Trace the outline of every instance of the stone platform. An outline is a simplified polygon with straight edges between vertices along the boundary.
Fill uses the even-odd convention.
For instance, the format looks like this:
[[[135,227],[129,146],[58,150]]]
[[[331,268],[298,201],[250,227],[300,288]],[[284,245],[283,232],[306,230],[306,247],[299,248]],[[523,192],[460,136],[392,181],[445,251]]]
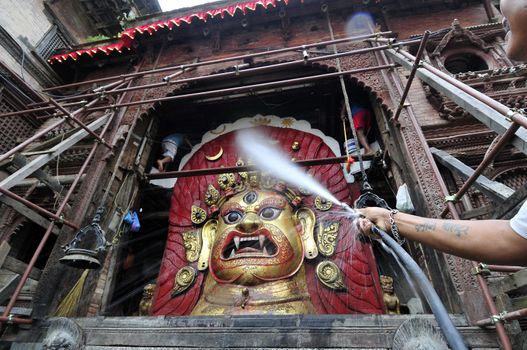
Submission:
[[[313,316],[233,316],[211,317],[110,317],[76,318],[66,319],[67,323],[75,322],[74,327],[81,331],[85,350],[128,349],[162,349],[166,348],[185,349],[368,349],[391,350],[395,332],[404,321],[414,318],[435,323],[433,315],[333,315]],[[471,349],[498,349],[497,337],[493,329],[487,330],[469,326],[463,316],[451,315],[452,319]],[[19,332],[16,341],[11,345],[13,350],[25,350],[42,349],[42,342],[50,329],[56,328],[57,319],[50,318],[25,333]]]

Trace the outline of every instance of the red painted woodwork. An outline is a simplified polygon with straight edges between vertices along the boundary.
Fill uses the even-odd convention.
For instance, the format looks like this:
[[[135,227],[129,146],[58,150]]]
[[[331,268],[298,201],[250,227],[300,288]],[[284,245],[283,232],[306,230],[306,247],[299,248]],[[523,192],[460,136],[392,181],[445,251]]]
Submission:
[[[358,240],[355,227],[347,220],[340,219],[335,207],[327,212],[321,212],[314,208],[314,196],[304,197],[303,204],[314,211],[318,220],[333,220],[341,222],[336,254],[330,258],[319,256],[316,260],[305,261],[308,289],[317,312],[321,314],[372,313],[383,313],[382,295],[375,260],[370,246]],[[188,315],[196,304],[200,296],[204,275],[201,271],[196,283],[185,293],[174,298],[170,295],[173,287],[176,272],[182,267],[187,265],[181,233],[195,228],[190,220],[191,206],[197,205],[211,213],[204,201],[204,195],[210,183],[218,188],[216,175],[198,177],[180,178],[174,187],[171,203],[168,238],[157,284],[157,289],[152,310],[152,315]],[[310,159],[336,156],[318,136],[289,128],[260,127],[270,138],[279,141],[279,147],[292,158],[301,159]],[[234,141],[235,132],[230,132],[215,139],[202,146],[190,159],[183,170],[235,165],[239,157]],[[341,165],[336,164],[309,167],[308,172],[318,181],[332,192],[338,200],[350,203],[355,199],[350,196],[350,189],[343,176]],[[330,259],[342,269],[344,281],[348,288],[348,292],[335,292],[322,285],[315,276],[316,265],[324,259]],[[221,146],[224,150],[224,155],[218,160],[211,163],[204,156],[216,154]],[[295,141],[300,142],[300,149],[297,153],[291,150],[291,144]]]

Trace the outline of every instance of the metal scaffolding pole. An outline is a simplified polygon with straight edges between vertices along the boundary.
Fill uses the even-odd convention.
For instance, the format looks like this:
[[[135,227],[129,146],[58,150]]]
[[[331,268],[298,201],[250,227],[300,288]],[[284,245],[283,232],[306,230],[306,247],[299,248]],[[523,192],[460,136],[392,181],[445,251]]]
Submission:
[[[11,313],[17,298],[20,293],[45,245],[50,236],[55,225],[53,220],[49,225],[33,255],[24,272],[3,313],[0,317],[0,322],[15,323],[31,323],[31,320],[15,317]],[[81,179],[91,160],[95,154],[100,143],[99,142],[95,142],[90,152],[84,161],[69,189],[62,201],[55,215],[60,217],[65,209],[70,198]],[[102,121],[106,121],[106,123],[98,136],[102,138],[108,129],[115,113],[114,111],[110,116],[108,115],[97,120],[89,125],[90,128],[95,127],[94,124],[99,125],[95,129],[101,126],[98,124]],[[77,134],[81,133],[88,134],[85,130],[80,130]]]
[[[500,134],[504,134],[513,121],[519,124],[524,128],[527,128],[527,119],[524,115],[509,108],[476,90],[438,70],[425,62],[421,62],[421,68],[418,68],[416,73],[418,77],[456,103],[488,127]],[[408,53],[403,51],[399,52],[389,49],[384,51],[392,60],[400,64],[407,69],[411,69],[414,61],[415,57]],[[519,129],[511,142],[521,151],[527,154],[527,130]]]
[[[83,123],[83,122],[76,118],[73,114],[68,111],[53,99],[50,99],[50,102],[57,108],[64,113],[67,117],[68,118],[72,120],[77,124],[89,134],[94,137],[97,141],[101,143],[105,146],[110,149],[112,149],[112,146],[108,144],[105,140],[100,137]]]
[[[409,92],[418,67],[419,67],[422,55],[426,47],[426,44],[430,35],[430,31],[426,31],[423,36],[420,45],[411,71],[404,91],[397,109],[392,119],[396,122],[398,121],[400,114],[405,105],[405,102]]]
[[[66,119],[63,119],[56,122],[44,129],[36,133],[21,143],[0,156],[0,163],[16,153],[22,150],[34,141],[41,137],[45,135],[52,130],[66,122]],[[91,106],[97,103],[102,97],[102,95],[91,101],[84,106],[70,113],[75,116],[75,115],[84,111]],[[117,89],[127,83],[123,82],[113,86]]]
[[[317,75],[263,83],[230,88],[207,91],[173,96],[168,96],[159,98],[143,100],[97,107],[86,109],[89,112],[104,110],[110,108],[124,107],[161,102],[181,100],[195,98],[214,96],[218,96],[235,93],[286,86],[293,84],[322,80],[337,77],[343,75],[349,75],[359,73],[393,68],[397,66],[396,64],[389,64],[385,65],[371,67],[351,70],[340,72]]]
[[[484,158],[478,166],[474,172],[465,182],[456,194],[448,197],[448,201],[456,203],[470,188],[487,167],[496,157],[501,150],[507,145],[512,137],[513,137],[520,126],[513,122],[511,126],[492,149]],[[446,216],[449,211],[448,206],[441,214],[442,218]]]
[[[47,92],[61,89],[102,82],[132,77],[141,77],[147,75],[198,67],[239,60],[243,60],[258,57],[272,55],[286,52],[295,51],[332,44],[357,41],[375,37],[394,34],[390,31],[350,37],[335,40],[325,41],[315,43],[296,46],[273,50],[266,51],[243,55],[234,56],[225,58],[194,63],[177,65],[163,68],[159,68],[146,71],[119,75],[103,78],[89,80],[81,82],[57,86],[41,90]]]
[[[65,219],[61,216],[59,216],[39,206],[24,198],[19,196],[12,192],[1,187],[0,188],[0,193],[1,193],[23,204],[37,212],[43,215],[48,217],[50,219],[59,223],[63,223],[68,226],[76,230],[79,229],[79,226]]]
[[[434,68],[428,64],[421,62],[422,68],[418,68],[416,74],[423,80],[439,91],[446,95],[479,119],[487,121],[487,125],[494,125],[504,121],[503,115],[508,113],[509,109],[504,106]],[[491,293],[486,281],[480,273],[475,276],[480,287],[485,301],[492,315],[497,315],[498,312]],[[406,52],[397,52],[391,49],[384,51],[393,61],[397,62],[407,69],[412,69],[412,62],[415,62],[415,57]],[[496,320],[495,325],[503,349],[508,350],[512,350],[512,346],[508,337],[507,333],[501,320]],[[448,202],[447,205],[453,218],[458,220],[460,217],[452,203]],[[446,187],[440,175],[443,192],[447,196]],[[478,268],[478,262],[471,261],[472,268]],[[496,113],[497,109],[492,107],[500,107],[500,110]],[[508,126],[501,124],[502,127],[508,129]],[[509,113],[515,117],[517,113]],[[490,118],[493,122],[488,122]]]
[[[256,166],[247,165],[249,166],[242,166],[224,167],[214,168],[198,169],[175,171],[150,174],[145,174],[146,179],[149,180],[186,177],[210,175],[226,173],[244,172],[257,170]],[[344,163],[348,160],[347,156],[343,156],[339,157],[334,157],[294,161],[292,162],[302,167],[311,166],[316,166],[329,164]],[[358,156],[356,155],[351,155],[351,157],[357,160]],[[365,156],[366,160],[374,156]]]
[[[169,79],[163,82],[135,86],[127,88],[112,90],[105,92],[106,95],[118,94],[124,92],[155,88],[169,85],[177,85],[200,81],[219,80],[234,77],[242,77],[246,75],[250,75],[256,73],[262,73],[275,71],[275,70],[288,68],[296,66],[302,66],[307,64],[349,56],[355,55],[392,48],[404,44],[393,44],[359,49],[333,54],[314,57],[279,63],[276,63],[260,67],[248,68],[243,68],[235,65],[236,70],[232,71],[188,78],[173,81]],[[60,101],[66,101],[89,98],[99,95],[101,93],[88,93],[62,99]],[[414,40],[403,43],[406,45],[421,42],[418,40]],[[171,75],[172,78],[182,73],[182,70]],[[19,111],[11,113],[21,113],[25,111]],[[14,114],[5,114],[6,117]],[[0,114],[0,117],[5,116]]]
[[[50,149],[46,153],[39,156],[29,162],[24,166],[0,182],[0,188],[8,189],[20,183],[21,181],[53,159],[83,139],[88,136],[88,132],[84,130],[80,130],[71,136]],[[87,126],[91,130],[96,130],[106,123],[110,116],[107,114],[94,121]]]
[[[80,95],[68,98],[61,99],[61,102],[66,100],[83,99],[94,97],[100,97],[104,95],[108,95],[119,94],[125,92],[162,87],[169,85],[177,85],[198,82],[211,81],[243,76],[258,73],[264,73],[297,66],[302,66],[306,64],[311,63],[339,58],[354,55],[384,50],[402,44],[393,44],[359,49],[339,53],[292,61],[272,64],[266,66],[242,69],[237,69],[234,71],[181,79],[173,81],[154,83],[110,90],[104,92],[90,93]],[[49,111],[57,108],[53,106],[47,106],[30,109],[0,114],[0,118],[9,117],[24,114],[45,111]],[[84,104],[84,101],[67,103],[63,106],[74,106]],[[405,45],[420,42],[419,40],[404,42]]]

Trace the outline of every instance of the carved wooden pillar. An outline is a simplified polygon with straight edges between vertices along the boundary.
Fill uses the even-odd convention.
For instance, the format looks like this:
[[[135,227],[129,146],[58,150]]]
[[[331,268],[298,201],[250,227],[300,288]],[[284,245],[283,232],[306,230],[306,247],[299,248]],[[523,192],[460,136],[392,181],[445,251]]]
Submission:
[[[412,196],[417,203],[418,215],[439,218],[444,207],[445,187],[427,144],[412,107],[408,106],[401,114],[399,128],[387,120],[389,116],[376,116],[378,124],[384,123],[389,128],[384,133],[386,145],[392,144],[396,149],[390,149],[390,153],[399,153],[399,158],[403,160],[400,165],[405,182],[413,185]],[[470,261],[446,254],[441,253],[419,244],[413,244],[412,249],[414,256],[427,275],[431,278],[437,291],[452,313],[463,311],[471,321],[488,316],[479,287],[471,271],[471,265]],[[355,77],[371,88],[381,100],[384,108],[394,111],[399,102],[404,85],[395,71],[378,71],[359,74]],[[347,70],[360,67],[387,64],[380,53],[368,53],[350,58],[345,58],[341,60],[343,70]],[[364,43],[354,45],[346,49],[357,48]]]

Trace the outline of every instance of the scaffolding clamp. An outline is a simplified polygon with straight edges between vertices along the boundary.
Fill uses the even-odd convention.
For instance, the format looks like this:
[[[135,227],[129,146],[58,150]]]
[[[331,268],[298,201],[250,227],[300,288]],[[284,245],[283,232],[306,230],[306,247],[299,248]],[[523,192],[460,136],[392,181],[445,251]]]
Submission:
[[[484,277],[491,275],[491,271],[488,269],[488,265],[487,264],[479,263],[477,266],[472,268],[471,270],[471,274],[474,275],[481,275]]]
[[[513,118],[516,114],[520,115],[525,118],[526,117],[524,113],[525,113],[525,109],[510,108],[505,117],[507,121],[512,122],[513,122]]]
[[[13,314],[11,312],[7,318],[7,324],[11,324],[10,325],[14,324],[14,321],[15,315]]]
[[[447,203],[449,202],[456,203],[460,200],[458,199],[456,194],[453,195],[450,195],[445,197],[444,201]]]
[[[506,319],[507,311],[504,310],[504,311],[496,315],[491,315],[489,319],[491,324],[494,325],[499,322],[506,323],[507,321]]]

